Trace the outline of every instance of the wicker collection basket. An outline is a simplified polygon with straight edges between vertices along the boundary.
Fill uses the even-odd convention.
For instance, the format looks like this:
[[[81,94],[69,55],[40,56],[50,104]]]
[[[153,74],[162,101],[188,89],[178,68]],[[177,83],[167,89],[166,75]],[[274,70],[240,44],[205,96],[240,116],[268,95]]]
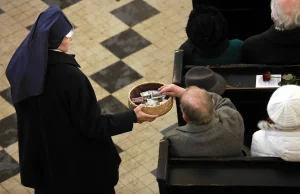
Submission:
[[[140,97],[140,93],[143,92],[150,90],[156,90],[160,87],[165,85],[159,82],[146,82],[132,88],[129,93],[128,98],[128,105],[130,109],[133,109],[137,107],[139,105],[137,105],[133,102],[132,102],[131,98],[138,97]],[[142,108],[142,111],[148,114],[155,115],[160,115],[160,116],[165,114],[171,110],[173,105],[173,98],[169,96],[166,102],[160,105],[159,105],[152,107],[146,106]]]

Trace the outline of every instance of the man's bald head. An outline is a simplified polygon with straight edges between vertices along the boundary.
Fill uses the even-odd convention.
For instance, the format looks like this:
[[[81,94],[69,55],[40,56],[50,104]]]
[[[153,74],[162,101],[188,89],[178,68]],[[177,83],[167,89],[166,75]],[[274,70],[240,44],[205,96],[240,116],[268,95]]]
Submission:
[[[271,0],[271,5],[272,17],[276,27],[280,28],[284,30],[290,30],[300,26],[300,0]]]
[[[181,95],[181,108],[183,113],[191,123],[198,124],[203,124],[207,123],[211,121],[213,117],[213,102],[210,96],[206,90],[202,89],[199,88],[195,86],[192,86],[187,88],[185,92]]]

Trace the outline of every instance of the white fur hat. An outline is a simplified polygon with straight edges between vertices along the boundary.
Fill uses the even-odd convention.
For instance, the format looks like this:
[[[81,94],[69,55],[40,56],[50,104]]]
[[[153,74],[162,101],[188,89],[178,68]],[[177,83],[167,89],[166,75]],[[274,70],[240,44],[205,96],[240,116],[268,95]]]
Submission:
[[[295,85],[286,85],[277,89],[272,95],[270,99],[267,107],[267,111],[270,118],[275,124],[278,128],[286,130],[292,130],[297,128],[300,127],[300,87]]]

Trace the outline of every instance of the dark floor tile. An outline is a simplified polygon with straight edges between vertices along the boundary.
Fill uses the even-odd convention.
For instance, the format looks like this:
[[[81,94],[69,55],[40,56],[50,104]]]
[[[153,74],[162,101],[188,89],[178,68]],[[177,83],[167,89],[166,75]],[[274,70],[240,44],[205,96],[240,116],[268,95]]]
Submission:
[[[17,132],[17,121],[16,114],[13,114],[1,120],[0,121],[0,146],[4,148],[18,141]]]
[[[128,29],[128,30],[122,32],[102,42],[101,45],[108,49],[110,51],[115,55],[121,59],[126,57],[146,47],[152,43],[133,30],[132,29]]]
[[[0,152],[0,183],[16,175],[20,172],[19,168],[19,164],[8,154],[3,150],[1,151]]]
[[[102,70],[90,76],[92,79],[102,87],[106,89],[108,92],[112,93],[124,87],[141,78],[142,78],[142,76],[122,61],[119,61],[114,64],[113,64]]]
[[[4,98],[8,103],[12,104],[11,92],[10,88],[8,88],[0,92],[0,96]]]
[[[165,136],[167,132],[171,131],[171,130],[176,128],[178,125],[178,123],[176,123],[171,125],[165,129],[160,132]]]
[[[117,150],[117,151],[119,154],[123,152],[123,151],[116,143],[115,146]]]
[[[50,6],[50,5],[54,5],[58,6],[62,9],[63,9],[77,3],[81,1],[82,0],[41,0],[44,2]]]
[[[111,14],[112,14],[126,24],[131,27],[155,15],[161,12],[159,12],[159,11],[148,4],[145,1],[141,0],[135,0],[123,6],[112,11],[111,10]]]
[[[0,10],[0,14],[4,13],[4,12],[1,8]]]
[[[153,169],[155,170],[151,171],[151,172],[156,178],[157,169]]]
[[[124,104],[111,95],[110,95],[98,101],[98,105],[99,105],[101,109],[101,113],[104,114],[111,114],[120,113],[129,110]]]

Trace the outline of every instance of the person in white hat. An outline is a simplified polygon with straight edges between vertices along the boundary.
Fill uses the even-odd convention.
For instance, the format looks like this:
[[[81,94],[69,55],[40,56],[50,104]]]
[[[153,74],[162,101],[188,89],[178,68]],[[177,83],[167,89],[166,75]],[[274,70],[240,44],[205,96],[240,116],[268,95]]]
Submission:
[[[300,161],[300,87],[295,85],[287,85],[279,88],[275,91],[271,97],[267,106],[267,110],[270,120],[271,121],[260,121],[258,124],[259,131],[255,132],[253,135],[251,149],[251,156],[279,157],[287,161]]]

